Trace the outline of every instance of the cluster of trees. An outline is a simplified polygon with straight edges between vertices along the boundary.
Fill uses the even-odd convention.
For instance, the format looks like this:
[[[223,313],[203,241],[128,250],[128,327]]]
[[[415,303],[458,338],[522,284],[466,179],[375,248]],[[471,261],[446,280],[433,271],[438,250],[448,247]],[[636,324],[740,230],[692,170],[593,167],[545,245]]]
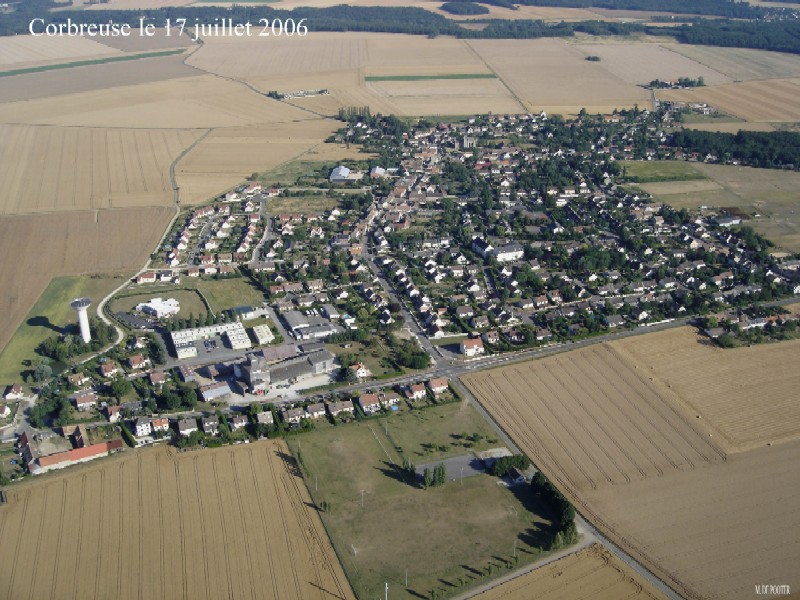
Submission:
[[[661,28],[662,32],[675,36],[679,42],[689,44],[708,45],[730,47],[748,48],[795,53],[800,53],[800,24],[797,20],[775,21],[732,21],[726,20],[702,20],[695,22],[690,26],[686,25],[676,27],[670,32],[662,31],[669,28]],[[746,3],[736,3],[742,5]]]
[[[111,326],[106,324],[96,317],[91,317],[89,321],[92,338],[88,344],[84,343],[78,332],[77,325],[70,326],[65,334],[46,339],[37,347],[37,353],[56,361],[64,363],[71,358],[90,352],[98,351],[115,339],[116,335],[115,329]]]
[[[515,468],[521,471],[523,471],[530,466],[530,460],[525,455],[519,454],[520,455],[506,456],[496,459],[492,469],[492,474],[497,477],[501,477],[505,475]]]
[[[427,468],[424,469],[423,476],[423,484],[424,488],[437,487],[444,485],[447,479],[446,468],[443,462],[434,467],[433,471]]]
[[[598,8],[622,10],[638,10],[660,12],[672,12],[697,15],[709,15],[748,19],[754,19],[764,15],[764,11],[745,2],[737,2],[730,0],[671,0],[667,1],[661,0],[520,0],[518,4],[534,6],[547,6],[585,8],[594,7]]]
[[[747,165],[764,168],[800,168],[800,133],[784,131],[761,132],[747,131],[740,131],[736,134],[693,130],[679,130],[672,136],[671,144],[688,152],[698,152],[701,156],[710,155],[718,157],[720,162],[730,162],[734,160]]]
[[[395,360],[400,366],[413,369],[423,369],[428,367],[430,363],[430,358],[426,351],[419,346],[415,340],[406,340],[399,342],[394,336],[390,336],[390,344],[394,351],[394,356]]]
[[[674,84],[669,82],[663,81],[659,79],[654,79],[648,84],[650,88],[664,89],[673,87],[675,85],[686,88],[697,87],[701,87],[705,86],[704,77],[700,76],[696,79],[685,77],[679,77],[677,81]]]
[[[574,508],[571,504],[561,493],[541,472],[537,472],[531,482],[532,489],[548,507],[555,516],[554,523],[556,531],[550,545],[549,550],[555,550],[576,543],[578,539],[578,533],[574,521],[576,513]]]
[[[461,2],[455,1],[449,1],[441,5],[441,9],[449,13],[456,15],[480,15],[489,14],[490,10],[486,7],[471,1],[465,1]]]
[[[65,394],[59,394],[48,391],[43,391],[40,395],[40,401],[30,409],[29,419],[32,426],[36,428],[42,428],[48,425],[49,422],[56,427],[68,424],[73,415],[73,407]]]

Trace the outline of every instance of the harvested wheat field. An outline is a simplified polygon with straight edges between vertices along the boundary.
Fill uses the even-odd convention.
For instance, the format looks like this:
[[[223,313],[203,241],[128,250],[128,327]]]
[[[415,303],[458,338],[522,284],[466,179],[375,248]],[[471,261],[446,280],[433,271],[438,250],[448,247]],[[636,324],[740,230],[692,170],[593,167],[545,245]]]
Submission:
[[[468,43],[512,92],[517,97],[533,112],[544,110],[549,113],[576,114],[583,108],[590,112],[610,112],[615,108],[632,107],[636,104],[647,106],[650,100],[647,90],[627,82],[603,68],[602,64],[586,61],[584,52],[576,46],[557,39],[539,39],[535,40],[473,40]]]
[[[731,48],[682,44],[664,44],[664,47],[726,75],[736,81],[793,77],[800,77],[800,56],[792,54],[742,48]]]
[[[501,585],[474,597],[480,600],[529,600],[533,598],[537,600],[624,600],[636,598],[658,600],[665,597],[648,582],[599,544],[594,544],[588,547],[528,573],[515,578]]]
[[[790,78],[786,79],[775,79],[736,83],[685,90],[670,90],[659,92],[659,97],[666,100],[672,100],[694,102],[705,102],[721,111],[749,121],[762,122],[793,122],[800,121],[800,104],[796,101],[800,93],[800,78]]]
[[[465,384],[536,465],[574,502],[585,517],[684,597],[725,600],[752,597],[753,586],[768,580],[799,586],[800,542],[795,534],[800,526],[800,513],[794,500],[800,492],[800,473],[793,467],[800,456],[800,412],[792,405],[798,386],[797,377],[787,373],[799,347],[794,342],[749,348],[746,357],[698,344],[692,333],[681,329],[589,346],[579,350],[464,377]],[[726,452],[759,445],[747,452]],[[767,447],[768,440],[785,442]]]
[[[327,146],[320,141],[331,135],[339,127],[335,121],[316,118],[298,122],[281,123],[242,128],[228,128],[216,130],[206,137],[179,162],[176,168],[176,178],[181,190],[181,202],[188,204],[201,202],[234,186],[253,173],[267,170],[304,155],[316,147]],[[334,158],[339,153],[326,149]],[[347,157],[353,154],[347,151]]]
[[[169,165],[176,157],[200,137],[202,132],[194,130],[138,130],[12,125],[0,125],[0,179],[4,184],[0,197],[0,214],[11,214],[172,204],[173,192],[169,177]]]
[[[499,79],[469,79],[449,80],[440,80],[390,81],[367,82],[366,88],[377,95],[385,97],[399,109],[400,114],[409,115],[458,114],[476,114],[489,112],[498,113],[519,113],[525,111],[524,107],[512,97]]]
[[[0,508],[0,531],[4,541],[0,555],[0,595],[7,598],[119,599],[219,599],[344,599],[354,598],[302,481],[287,462],[288,453],[283,442],[266,442],[184,454],[163,448],[128,453],[9,490],[9,503]]]
[[[15,36],[0,37],[0,70],[5,70],[61,62],[68,60],[93,59],[121,54],[118,50],[92,40],[80,37],[35,37],[28,35],[17,35]]]
[[[724,461],[725,455],[712,442],[705,433],[688,420],[675,404],[674,392],[665,386],[654,386],[651,374],[619,353],[613,344],[603,344],[561,354],[536,362],[511,366],[465,377],[464,382],[479,399],[487,401],[487,407],[512,438],[519,443],[537,465],[547,472],[558,469],[568,487],[576,492],[586,492],[607,487],[621,487],[638,480],[663,477],[668,471],[687,471]]]
[[[0,279],[3,283],[3,293],[0,297],[0,310],[5,317],[0,324],[0,349],[4,348],[18,326],[52,278],[61,275],[132,272],[139,269],[158,243],[175,209],[164,208],[138,208],[0,217],[0,256],[8,258],[0,263]]]
[[[711,343],[692,328],[685,327],[648,335],[632,337],[612,345],[625,362],[638,364],[641,370],[654,379],[653,384],[670,388],[692,416],[713,433],[713,439],[729,453],[800,438],[800,405],[795,392],[800,389],[800,370],[795,368],[800,351],[800,339],[771,344],[760,344],[748,348],[722,349]]]
[[[625,43],[583,43],[574,45],[587,56],[593,55],[600,57],[599,66],[628,83],[640,85],[646,84],[655,79],[668,80],[675,80],[681,77],[704,78],[706,85],[713,85],[732,82],[732,78],[696,61],[656,44],[646,43],[629,42]]]
[[[316,117],[252,91],[242,84],[207,75],[112,88],[22,102],[11,102],[3,105],[0,122],[93,127],[164,129],[234,127],[263,123],[288,122]]]

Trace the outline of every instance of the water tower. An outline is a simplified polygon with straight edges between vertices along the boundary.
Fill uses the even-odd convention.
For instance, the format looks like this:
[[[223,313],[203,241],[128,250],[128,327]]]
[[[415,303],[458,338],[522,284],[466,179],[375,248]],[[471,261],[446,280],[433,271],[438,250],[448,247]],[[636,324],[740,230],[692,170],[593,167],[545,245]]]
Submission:
[[[91,339],[91,336],[88,317],[87,310],[91,303],[90,298],[81,298],[71,301],[71,308],[75,310],[78,314],[78,320],[80,329],[81,337],[84,343],[89,343]]]

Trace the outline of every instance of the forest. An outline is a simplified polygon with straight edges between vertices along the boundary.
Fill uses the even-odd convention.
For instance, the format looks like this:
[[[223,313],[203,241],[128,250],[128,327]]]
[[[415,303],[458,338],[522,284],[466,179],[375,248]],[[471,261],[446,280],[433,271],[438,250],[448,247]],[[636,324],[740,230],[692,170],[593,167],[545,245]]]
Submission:
[[[672,145],[683,149],[688,152],[698,152],[701,156],[710,155],[717,156],[720,162],[730,162],[734,161],[751,166],[765,168],[800,168],[800,133],[783,131],[765,132],[740,131],[736,134],[693,130],[681,130],[672,135]]]

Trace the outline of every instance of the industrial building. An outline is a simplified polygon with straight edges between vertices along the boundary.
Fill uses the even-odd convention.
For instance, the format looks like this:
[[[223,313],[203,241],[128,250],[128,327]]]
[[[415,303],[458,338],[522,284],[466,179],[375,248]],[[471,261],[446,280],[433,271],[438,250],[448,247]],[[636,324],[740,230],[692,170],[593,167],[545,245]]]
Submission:
[[[275,337],[271,329],[268,325],[259,325],[252,328],[253,333],[256,339],[258,345],[266,345],[274,341]]]
[[[222,336],[233,350],[242,350],[251,348],[252,344],[243,325],[239,322],[233,322],[172,332],[171,337],[178,359],[192,358],[198,355],[196,342],[218,336]]]
[[[172,316],[177,315],[180,310],[180,306],[179,301],[173,298],[163,299],[158,297],[146,302],[135,305],[135,310],[159,319]]]

